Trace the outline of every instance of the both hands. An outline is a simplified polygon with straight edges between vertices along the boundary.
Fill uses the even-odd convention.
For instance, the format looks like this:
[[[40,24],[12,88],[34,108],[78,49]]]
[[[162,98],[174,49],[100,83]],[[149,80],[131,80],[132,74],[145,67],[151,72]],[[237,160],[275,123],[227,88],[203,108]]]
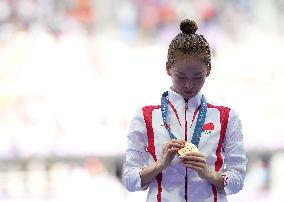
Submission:
[[[155,162],[143,168],[140,173],[141,181],[141,186],[143,187],[147,185],[160,173],[170,165],[175,156],[178,152],[178,150],[184,147],[186,142],[182,140],[172,140],[164,145],[162,149],[162,156]],[[205,160],[205,156],[200,153],[196,152],[190,152],[180,157],[180,161],[183,165],[196,171],[200,177],[206,180],[210,183],[218,187],[223,188],[224,186],[224,180],[221,173],[209,170]]]
[[[207,166],[205,156],[198,152],[189,152],[182,156],[180,156],[181,162],[183,165],[196,171],[200,177],[204,179],[208,179],[209,178],[211,173]],[[161,164],[164,169],[169,166],[177,153],[179,149],[183,148],[185,144],[185,141],[181,140],[172,140],[164,145],[162,151],[162,156],[160,160]]]

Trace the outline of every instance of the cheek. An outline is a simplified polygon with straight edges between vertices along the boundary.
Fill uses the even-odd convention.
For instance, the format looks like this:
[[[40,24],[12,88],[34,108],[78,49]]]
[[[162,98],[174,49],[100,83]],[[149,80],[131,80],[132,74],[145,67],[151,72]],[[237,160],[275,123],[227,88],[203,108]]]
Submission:
[[[203,86],[205,82],[205,79],[201,79],[203,80],[200,80],[194,83],[194,87],[197,89],[201,89]]]
[[[183,88],[183,84],[179,81],[173,78],[172,81],[173,87],[178,91],[179,91]]]
[[[202,87],[204,85],[205,81],[205,79],[201,80],[199,83],[198,81],[198,86]]]
[[[184,82],[178,79],[172,78],[173,84],[176,86],[183,86],[184,84]]]

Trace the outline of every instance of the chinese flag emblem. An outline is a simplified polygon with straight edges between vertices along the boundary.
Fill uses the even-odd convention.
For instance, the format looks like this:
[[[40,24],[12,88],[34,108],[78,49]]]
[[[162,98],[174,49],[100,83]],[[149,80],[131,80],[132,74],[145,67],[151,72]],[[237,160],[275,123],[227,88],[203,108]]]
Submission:
[[[212,122],[204,124],[203,128],[203,132],[204,134],[208,134],[209,135],[213,133],[214,129],[214,124]]]

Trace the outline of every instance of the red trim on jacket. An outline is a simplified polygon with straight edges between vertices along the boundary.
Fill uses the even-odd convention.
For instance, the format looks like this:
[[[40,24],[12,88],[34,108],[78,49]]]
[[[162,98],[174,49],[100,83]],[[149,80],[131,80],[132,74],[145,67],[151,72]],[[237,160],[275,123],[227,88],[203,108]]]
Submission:
[[[215,171],[219,171],[223,164],[223,159],[221,155],[221,151],[223,142],[224,140],[227,127],[228,123],[230,108],[229,108],[222,106],[215,106],[211,104],[208,103],[208,108],[215,108],[219,110],[220,114],[220,122],[221,126],[219,142],[216,151],[216,157],[217,159],[215,163]],[[214,202],[217,202],[217,191],[216,186],[212,185],[212,189],[214,196]]]
[[[142,108],[144,119],[146,125],[148,142],[148,151],[152,156],[155,161],[157,161],[157,159],[155,151],[154,135],[152,123],[152,114],[153,110],[158,109],[161,107],[158,105],[156,106],[146,106]],[[162,184],[162,173],[160,173],[156,178],[158,186],[157,201],[160,202],[161,202]]]

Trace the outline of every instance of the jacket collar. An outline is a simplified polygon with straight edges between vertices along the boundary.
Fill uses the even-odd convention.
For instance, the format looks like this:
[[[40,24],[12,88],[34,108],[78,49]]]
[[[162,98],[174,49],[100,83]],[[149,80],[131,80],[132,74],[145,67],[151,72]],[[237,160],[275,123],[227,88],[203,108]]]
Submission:
[[[184,105],[185,103],[185,101],[183,97],[178,93],[174,91],[170,88],[168,91],[169,96],[169,100],[175,105],[180,105],[180,104]],[[191,108],[195,108],[199,107],[201,103],[202,94],[200,91],[196,96],[189,99],[188,102],[188,106]]]

